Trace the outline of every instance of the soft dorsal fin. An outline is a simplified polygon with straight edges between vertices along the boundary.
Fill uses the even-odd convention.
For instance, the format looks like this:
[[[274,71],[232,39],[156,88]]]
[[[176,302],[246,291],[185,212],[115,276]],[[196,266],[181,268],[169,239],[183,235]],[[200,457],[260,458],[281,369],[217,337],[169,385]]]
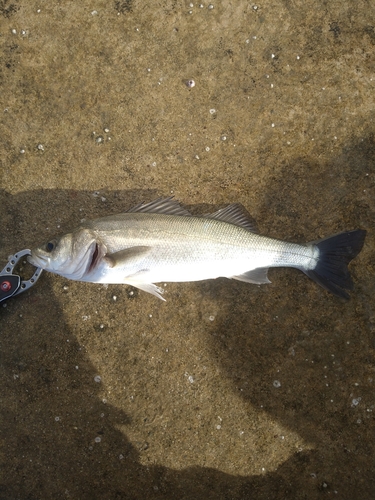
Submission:
[[[167,198],[159,198],[151,202],[145,204],[141,203],[132,208],[127,211],[129,213],[149,213],[169,215],[186,216],[191,216],[191,213],[180,205],[178,201],[174,200],[172,196]]]
[[[205,217],[218,220],[240,226],[252,232],[256,233],[257,231],[256,225],[247,211],[242,205],[235,203],[223,208],[212,214],[205,215]]]

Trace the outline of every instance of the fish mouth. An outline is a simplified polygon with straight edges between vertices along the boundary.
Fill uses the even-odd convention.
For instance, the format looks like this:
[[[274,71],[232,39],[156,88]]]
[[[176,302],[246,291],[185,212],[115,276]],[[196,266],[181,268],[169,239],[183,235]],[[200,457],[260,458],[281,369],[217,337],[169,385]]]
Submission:
[[[49,264],[49,258],[44,256],[40,255],[37,256],[32,253],[30,253],[32,254],[27,256],[27,261],[31,264],[36,267],[39,267],[43,269],[46,269]]]

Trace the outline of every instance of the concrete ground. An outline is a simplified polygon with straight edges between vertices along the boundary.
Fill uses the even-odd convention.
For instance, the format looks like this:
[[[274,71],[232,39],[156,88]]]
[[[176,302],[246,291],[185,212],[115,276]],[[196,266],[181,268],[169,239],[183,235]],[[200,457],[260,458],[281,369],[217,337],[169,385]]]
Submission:
[[[297,270],[270,270],[271,285],[257,286],[223,279],[195,283],[167,284],[165,303],[130,286],[76,283],[45,272],[34,288],[0,307],[1,391],[1,499],[313,499],[326,497],[367,500],[375,497],[375,305],[374,288],[375,138],[375,3],[367,1],[265,0],[258,4],[242,0],[198,4],[175,0],[80,0],[1,0],[0,7],[1,78],[0,269],[11,253],[40,244],[78,225],[81,220],[124,211],[135,204],[171,194],[196,213],[205,213],[234,202],[242,203],[257,221],[260,233],[302,243],[348,229],[362,228],[369,230],[364,249],[350,266],[355,285],[349,302],[333,297]]]

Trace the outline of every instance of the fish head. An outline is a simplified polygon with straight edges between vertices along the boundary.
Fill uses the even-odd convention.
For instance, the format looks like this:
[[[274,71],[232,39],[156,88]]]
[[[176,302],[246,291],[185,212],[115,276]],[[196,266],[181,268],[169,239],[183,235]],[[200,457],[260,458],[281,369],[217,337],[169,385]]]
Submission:
[[[72,232],[64,235],[59,238],[53,239],[40,247],[32,250],[28,260],[32,265],[73,280],[82,280],[97,264],[99,259],[105,252],[102,245],[97,242],[95,235],[91,230],[83,228],[78,228]]]

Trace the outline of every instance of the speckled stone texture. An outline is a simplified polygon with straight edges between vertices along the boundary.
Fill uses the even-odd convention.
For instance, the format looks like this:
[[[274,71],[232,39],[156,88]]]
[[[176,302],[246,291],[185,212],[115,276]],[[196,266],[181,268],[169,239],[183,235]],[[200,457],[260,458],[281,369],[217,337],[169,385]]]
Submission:
[[[78,283],[45,273],[34,288],[0,307],[1,447],[0,499],[17,499],[192,499],[373,499],[375,494],[375,302],[374,272],[375,154],[374,125],[375,47],[375,4],[367,1],[265,0],[258,4],[241,0],[198,4],[172,0],[68,1],[0,0],[1,85],[0,126],[0,269],[13,252],[37,245],[76,226],[82,220],[124,211],[137,203],[172,194],[195,213],[208,213],[235,201],[243,204],[256,220],[262,234],[302,243],[348,229],[368,229],[364,250],[350,266],[355,285],[349,302],[330,295],[297,270],[271,270],[271,285],[258,286],[226,280],[166,285],[166,303],[128,286],[107,286]]]

